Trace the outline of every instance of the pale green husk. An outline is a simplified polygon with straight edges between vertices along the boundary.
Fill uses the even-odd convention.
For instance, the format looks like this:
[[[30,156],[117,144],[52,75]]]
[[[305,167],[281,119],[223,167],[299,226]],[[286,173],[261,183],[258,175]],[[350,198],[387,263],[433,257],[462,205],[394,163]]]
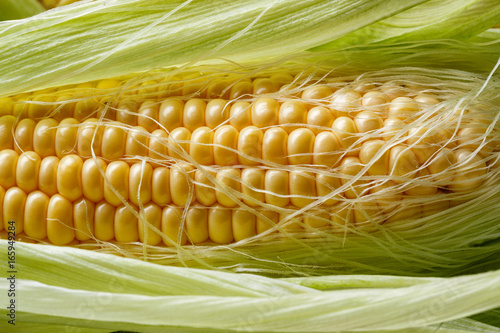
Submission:
[[[326,46],[342,37],[342,47],[364,45],[387,40],[399,42],[456,39],[464,40],[499,23],[500,6],[495,1],[475,0],[447,1],[448,7],[455,10],[444,16],[441,1],[411,0],[407,1],[379,0],[289,1],[285,0],[199,1],[120,0],[116,1],[86,1],[46,12],[26,20],[0,23],[0,96],[40,88],[93,80],[174,65],[191,64],[196,61],[226,57],[239,62],[288,55],[323,45],[321,49],[337,49],[338,45]],[[380,26],[375,35],[361,39],[356,35],[359,28],[369,29]],[[398,40],[392,37],[399,34],[404,34]],[[461,18],[458,23],[453,17]],[[459,22],[460,29],[455,28]]]
[[[161,266],[140,261],[75,249],[16,243],[16,257],[17,319],[21,326],[33,328],[32,332],[38,332],[35,324],[48,323],[55,332],[69,330],[76,327],[147,332],[169,331],[174,332],[221,332],[225,331],[288,332],[366,331],[373,332],[392,330],[399,332],[499,332],[499,329],[471,320],[456,320],[500,306],[500,271],[450,278],[426,278],[367,276],[315,277],[279,280],[251,275]],[[0,281],[2,290],[8,289],[8,281],[4,277]],[[6,253],[7,243],[0,241],[1,252]],[[7,304],[7,294],[1,293],[1,304]],[[3,306],[0,312],[4,318],[7,311]],[[0,325],[4,328],[10,327],[3,321]],[[2,270],[0,277],[9,276]]]
[[[253,331],[258,332],[368,331],[377,332],[500,332],[499,328],[484,323],[498,323],[498,312],[489,311],[500,306],[500,192],[497,184],[491,184],[469,203],[432,216],[429,224],[410,231],[382,230],[372,236],[354,235],[347,240],[343,236],[327,235],[299,240],[281,239],[265,244],[232,247],[196,248],[192,252],[172,249],[168,255],[158,254],[158,263],[208,268],[213,270],[163,266],[131,259],[77,249],[16,243],[17,329],[33,332],[96,332],[113,330],[191,332]],[[29,19],[0,23],[0,96],[67,84],[154,70],[165,67],[234,62],[256,68],[261,61],[283,63],[304,56],[312,67],[328,66],[345,74],[396,67],[414,74],[423,72],[444,79],[466,75],[471,84],[470,101],[485,86],[484,99],[494,104],[498,101],[498,75],[492,72],[500,54],[500,41],[497,30],[485,31],[500,21],[500,4],[488,0],[436,1],[414,0],[258,1],[186,1],[122,0],[85,2],[46,12]],[[1,292],[0,330],[12,330],[5,320],[7,293]],[[0,240],[1,254],[6,257],[7,243]],[[0,280],[1,290],[7,289],[7,279]],[[451,70],[440,72],[433,69],[446,67]],[[290,279],[277,279],[284,276],[302,276]],[[231,272],[256,273],[260,275],[236,274]],[[330,274],[350,274],[336,278]],[[7,277],[5,268],[0,276]]]

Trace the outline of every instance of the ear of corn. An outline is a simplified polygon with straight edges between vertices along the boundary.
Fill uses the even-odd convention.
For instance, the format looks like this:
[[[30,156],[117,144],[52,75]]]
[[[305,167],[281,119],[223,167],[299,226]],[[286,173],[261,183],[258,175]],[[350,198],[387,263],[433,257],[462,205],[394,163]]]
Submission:
[[[498,5],[489,1],[339,2],[229,2],[216,14],[225,17],[223,25],[212,27],[211,2],[168,2],[126,0],[118,2],[85,2],[22,21],[1,23],[0,88],[0,189],[2,238],[13,220],[18,238],[19,286],[23,291],[21,324],[28,330],[35,321],[63,331],[69,321],[80,328],[99,327],[145,331],[157,329],[287,331],[419,330],[491,331],[496,329],[466,317],[498,307],[498,271],[472,276],[438,279],[350,276],[337,280],[329,274],[383,274],[437,277],[499,269],[499,159],[497,31],[480,32],[497,23]],[[428,39],[430,31],[437,31],[450,41]],[[39,299],[53,299],[51,307],[39,307]],[[440,14],[443,5],[456,10],[456,14]],[[106,310],[84,302],[95,298]],[[164,311],[144,311],[146,303]],[[227,274],[216,270],[269,276]],[[9,243],[0,239],[0,246],[7,251]],[[34,52],[17,52],[29,45]],[[462,18],[468,23],[453,29]],[[363,284],[372,290],[354,290]],[[329,291],[344,286],[349,290]]]

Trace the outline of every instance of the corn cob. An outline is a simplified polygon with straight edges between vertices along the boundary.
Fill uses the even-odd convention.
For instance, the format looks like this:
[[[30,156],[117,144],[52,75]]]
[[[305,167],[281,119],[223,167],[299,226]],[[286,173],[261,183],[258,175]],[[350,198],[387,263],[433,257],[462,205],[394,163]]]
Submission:
[[[6,228],[8,221],[16,220],[16,232],[21,239],[67,245],[97,241],[126,243],[139,242],[155,246],[182,244],[228,244],[275,232],[303,234],[318,232],[375,231],[382,226],[401,226],[400,221],[420,218],[461,203],[473,197],[476,190],[495,173],[498,163],[498,127],[491,115],[477,107],[443,113],[442,104],[446,102],[447,92],[429,86],[392,81],[359,83],[341,78],[304,81],[287,73],[279,73],[265,77],[245,78],[231,82],[227,80],[206,80],[199,76],[147,81],[131,88],[126,81],[106,80],[8,97],[0,99],[0,201],[2,208],[0,228]],[[433,122],[443,123],[447,125],[433,126]]]

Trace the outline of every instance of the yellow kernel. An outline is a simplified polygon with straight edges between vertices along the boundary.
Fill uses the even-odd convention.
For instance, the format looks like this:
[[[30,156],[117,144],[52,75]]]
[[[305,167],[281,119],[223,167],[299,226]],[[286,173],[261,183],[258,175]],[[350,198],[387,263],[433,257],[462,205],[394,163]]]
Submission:
[[[294,216],[295,217],[290,217],[291,214],[296,211],[296,207],[291,206],[293,207],[287,207],[287,212],[283,211],[279,213],[279,220],[280,220],[279,224],[284,231],[287,232],[300,232],[303,228],[303,216],[302,214]]]
[[[16,182],[18,187],[29,193],[30,192],[35,191],[38,187],[38,175],[40,167],[41,160],[40,156],[36,153],[32,151],[28,151],[21,154],[18,159],[17,163],[16,176]]]
[[[158,128],[159,109],[159,105],[154,101],[146,101],[141,104],[138,113],[139,113],[137,121],[137,124],[145,129],[149,132],[151,132]]]
[[[186,233],[189,240],[194,244],[202,243],[208,240],[209,236],[208,223],[208,210],[203,207],[198,206],[194,206],[189,208],[186,215]]]
[[[119,102],[116,112],[116,121],[125,124],[132,126],[137,126],[137,117],[139,106],[139,102],[132,100],[123,100]]]
[[[77,148],[78,154],[83,157],[92,157],[92,152],[97,156],[101,156],[101,148],[103,137],[103,126],[98,125],[98,120],[94,118],[85,121],[81,124],[78,131]]]
[[[333,94],[333,90],[329,87],[324,85],[314,85],[316,86],[309,87],[304,90],[301,95],[302,100],[321,100],[325,99],[329,97]]]
[[[195,171],[195,178],[194,176],[195,184],[195,190],[196,200],[201,204],[205,206],[213,206],[216,202],[216,195],[214,185],[212,181],[207,177],[207,173],[211,175],[211,176],[215,178],[215,173],[210,172],[201,170],[200,168]]]
[[[417,103],[422,104],[425,106],[430,106],[435,105],[439,103],[439,100],[433,96],[421,94],[422,95],[418,95],[413,98]]]
[[[389,110],[388,117],[391,118],[397,118],[403,121],[413,117],[419,110],[418,103],[411,98],[407,97],[397,97],[390,102],[389,106]]]
[[[28,110],[28,117],[32,119],[37,119],[42,118],[49,115],[54,105],[55,99],[52,95],[35,95],[32,100],[33,103],[29,103]]]
[[[88,159],[83,163],[82,170],[82,185],[83,195],[88,199],[94,202],[100,202],[104,197],[104,179],[101,173],[100,168],[104,174],[105,173],[106,167],[106,163],[101,159]]]
[[[99,106],[99,105],[98,101],[94,98],[84,98],[86,99],[81,99],[76,102],[73,114],[73,118],[74,118],[81,122],[88,118],[92,116],[97,117],[97,116],[96,112]]]
[[[357,145],[355,144],[358,139],[356,126],[354,122],[351,118],[342,116],[335,119],[332,126],[333,132],[337,138],[339,142],[342,149],[347,150],[347,155],[350,156],[357,155],[358,153],[359,144]]]
[[[354,90],[350,89],[337,91],[332,97],[331,107],[334,111],[335,115],[338,117],[354,116],[360,111],[361,101],[361,97],[360,93]]]
[[[50,198],[47,210],[47,237],[50,242],[55,245],[65,245],[72,242],[75,238],[75,234],[73,222],[73,209],[71,201],[58,194],[55,194]]]
[[[341,150],[340,144],[336,136],[332,132],[326,131],[322,131],[317,134],[314,141],[313,154],[313,158],[312,163],[318,165],[323,165],[329,167],[334,167],[338,162],[342,153]]]
[[[381,88],[382,92],[388,96],[390,100],[397,98],[397,97],[406,96],[410,95],[410,91],[411,87],[405,82],[400,81],[396,80],[392,80],[387,82],[383,84]]]
[[[455,171],[453,167],[457,164],[457,160],[456,156],[453,151],[447,148],[443,148],[437,152],[435,156],[429,161],[428,168],[430,172],[433,176],[433,179],[437,181],[438,184],[445,186],[451,182],[455,176]]]
[[[26,151],[34,151],[33,144],[34,130],[36,126],[36,122],[31,119],[27,118],[19,121],[15,129],[14,136],[14,141],[15,145],[14,149],[19,153]],[[0,138],[0,142],[5,142],[4,140]],[[1,130],[0,128],[0,133],[5,133]],[[6,149],[4,146],[0,149]],[[10,132],[8,137],[11,137]]]
[[[359,154],[359,158],[361,163],[365,165],[371,164],[370,165],[367,171],[368,174],[373,176],[380,175],[389,175],[389,162],[390,152],[387,148],[385,151],[382,151],[386,142],[382,140],[371,140],[363,143]],[[376,154],[380,153],[380,157],[375,159]]]
[[[66,118],[60,122],[56,132],[55,143],[55,148],[57,156],[61,158],[66,155],[76,153],[79,126],[80,122],[73,118]]]
[[[387,117],[388,104],[390,101],[388,96],[381,92],[377,91],[367,91],[363,96],[361,103],[365,108],[378,114],[383,117]]]
[[[279,103],[275,99],[264,97],[260,97],[252,104],[251,113],[252,124],[259,128],[263,128],[271,126],[278,124],[279,107]]]
[[[226,100],[220,99],[215,99],[208,102],[206,107],[205,116],[206,126],[213,129],[222,124],[226,123],[229,118],[230,108]]]
[[[229,98],[231,100],[237,99],[241,97],[250,97],[250,96],[253,92],[253,84],[250,82],[246,81],[242,81],[237,83],[232,86],[230,91]]]
[[[479,149],[479,154],[482,156],[488,156],[492,152],[495,147],[495,145],[492,140],[493,140],[493,136],[491,134],[487,135],[486,133],[488,129],[488,124],[477,123],[473,123],[460,129],[457,134],[459,147],[462,149],[474,150]]]
[[[404,225],[410,220],[414,220],[419,219],[422,215],[422,209],[421,205],[414,205],[402,204],[388,215],[387,214],[386,225],[390,227],[408,228],[409,227]]]
[[[280,207],[284,207],[288,205],[290,201],[289,190],[289,175],[287,171],[279,170],[267,170],[265,176],[264,182],[264,186],[266,191],[265,196],[266,203],[271,205]]]
[[[341,187],[341,181],[338,177],[334,177],[326,173],[316,173],[316,190],[317,196],[323,198],[327,196],[332,196],[332,192],[334,192]],[[334,196],[324,201],[324,204],[329,206],[333,205],[337,203],[341,197],[341,194],[337,194]]]
[[[238,141],[239,163],[245,165],[259,165],[262,153],[263,134],[262,130],[254,126],[249,126],[240,131]]]
[[[189,148],[189,153],[192,158],[198,163],[204,165],[210,165],[214,163],[213,152],[213,142],[214,134],[213,130],[205,126],[203,126],[196,129],[192,132],[190,145]]]
[[[274,228],[279,222],[279,213],[271,210],[265,209],[259,209],[260,215],[257,215],[256,226],[257,234],[260,234],[265,232],[270,229]]]
[[[379,205],[381,209],[384,213],[388,213],[397,208],[403,197],[402,191],[398,189],[396,183],[390,180],[384,180],[383,182],[374,185],[370,187],[370,198]]]
[[[178,127],[182,127],[183,125],[184,102],[180,100],[174,99],[166,99],[161,105],[159,111],[159,121],[161,125],[165,128],[165,130],[169,132]]]
[[[404,129],[405,125],[403,121],[397,118],[389,118],[384,121],[384,125],[382,129],[382,139],[386,141],[388,141],[392,139],[396,136],[400,137],[404,137],[406,134],[406,132],[403,132],[403,127]]]
[[[417,158],[410,148],[404,145],[398,145],[391,148],[390,152],[389,163],[390,174],[396,177],[392,180],[397,183],[401,183],[405,181],[409,178],[414,178],[417,170],[419,166],[419,162]],[[400,178],[407,178],[405,180]]]
[[[26,199],[24,215],[24,231],[26,235],[35,239],[40,240],[46,238],[47,234],[47,213],[49,201],[49,197],[44,193],[40,191],[35,191],[30,193],[29,193]]]
[[[182,228],[182,214],[180,209],[176,207],[165,207],[162,212],[161,227],[162,232],[171,242],[176,243],[180,245],[184,245],[187,241],[187,237],[185,232]],[[163,241],[166,246],[173,246],[169,241],[164,239]]]
[[[0,100],[0,117],[1,117],[5,115],[12,115],[14,103],[16,103],[9,97],[1,97]]]
[[[15,231],[15,234],[19,234],[24,231],[25,211],[25,204],[27,199],[27,195],[21,188],[17,187],[13,187],[6,190],[4,195],[3,202],[3,214],[4,230]],[[15,230],[12,230],[12,226],[8,223],[14,221],[14,226]]]
[[[130,169],[128,164],[123,161],[114,161],[109,163],[105,171],[105,176],[107,180],[104,183],[104,197],[107,202],[114,206],[118,206],[122,204],[122,200],[127,202],[129,193],[129,173]]]
[[[58,193],[57,186],[57,175],[58,165],[60,160],[55,156],[49,156],[42,159],[40,166],[38,182],[38,189],[50,196]]]
[[[486,173],[487,165],[482,157],[467,149],[460,149],[455,151],[456,161],[456,171],[452,183],[447,187],[453,191],[471,191],[476,189],[484,182]]]
[[[283,128],[279,127],[272,127],[265,131],[263,138],[262,145],[262,156],[263,160],[268,161],[272,163],[282,164],[284,165],[288,164],[287,154],[288,154],[287,148],[288,138],[288,134]]]
[[[384,219],[384,216],[377,203],[373,202],[358,202],[354,207],[354,223],[356,228],[365,230],[366,231],[375,231],[378,229],[378,225],[383,223]]]
[[[275,82],[278,86],[282,86],[282,85],[291,83],[293,80],[294,79],[290,74],[286,73],[278,73],[271,75],[269,79]]]
[[[331,129],[334,119],[332,111],[325,107],[321,106],[317,106],[310,109],[307,114],[306,121],[307,124],[311,126],[308,127],[316,134],[317,134],[327,129]]]
[[[442,212],[446,210],[450,207],[450,202],[451,201],[442,199],[436,196],[432,196],[432,200],[433,201],[429,200],[422,204],[422,212],[423,216],[428,216],[432,215],[436,213]],[[443,196],[442,192],[440,193],[437,194]]]
[[[98,82],[96,86],[97,89],[111,89],[119,87],[121,83],[121,81],[113,79],[103,79]]]
[[[265,78],[260,78],[262,79],[255,79],[253,82],[253,94],[255,95],[259,95],[272,93],[277,92],[279,88],[278,87],[277,85],[273,80]]]
[[[98,240],[105,241],[109,241],[115,238],[114,227],[115,207],[109,203],[104,201],[101,201],[95,205],[94,226],[94,235]]]
[[[165,167],[158,167],[154,169],[152,176],[152,201],[160,206],[165,206],[171,203],[170,181],[170,169]]]
[[[102,138],[101,154],[104,159],[113,160],[117,159],[122,158],[125,152],[125,148],[127,137],[127,135],[124,129],[120,127],[117,127],[118,124],[112,125],[105,126]]]
[[[264,200],[265,171],[260,169],[252,168],[246,168],[242,170],[241,175],[242,188],[243,200],[248,206],[256,207],[265,201]]]
[[[288,151],[288,158],[289,164],[297,165],[298,164],[311,164],[313,159],[313,152],[315,137],[314,133],[310,130],[306,128],[300,128],[291,132],[288,137],[287,149]]]
[[[297,124],[298,125],[305,124],[307,117],[307,109],[304,103],[300,101],[292,100],[283,102],[279,108],[279,112],[278,123],[285,126],[282,127],[289,133],[298,128]]]
[[[205,125],[205,116],[206,102],[200,99],[191,99],[185,103],[183,115],[183,126],[192,132],[197,128]]]
[[[159,230],[161,229],[162,211],[160,207],[153,203],[149,203],[143,207],[140,213],[141,218],[138,221],[139,240],[145,244],[152,245],[158,245],[161,241],[161,235],[157,231],[152,228],[153,227]]]
[[[297,207],[304,207],[310,204],[316,200],[316,182],[314,174],[306,172],[298,171],[291,171],[289,175],[289,189],[291,197],[290,199],[292,204]]]
[[[14,149],[14,138],[13,134],[15,126],[16,121],[16,117],[9,115],[0,117],[0,150],[7,149]]]
[[[3,207],[4,198],[5,194],[5,190],[1,185],[0,188],[0,207]],[[0,231],[2,231],[4,227],[3,214],[3,208],[0,208]]]
[[[351,199],[355,199],[362,195],[366,188],[367,181],[359,179],[353,181],[353,178],[359,176],[363,167],[359,158],[355,157],[345,157],[342,161],[340,165],[340,172],[345,176],[341,178],[342,185],[350,184],[344,192],[346,198]]]
[[[151,199],[152,195],[152,178],[153,170],[152,165],[148,163],[139,162],[134,164],[130,167],[129,176],[129,200],[136,205],[148,203]]]
[[[209,84],[206,91],[206,96],[208,99],[227,98],[229,90],[228,87],[229,87],[229,83],[225,81],[216,81]]]
[[[232,210],[226,208],[221,206],[214,206],[209,209],[208,218],[208,230],[209,238],[214,242],[218,244],[228,244],[233,241],[232,218]]]
[[[153,160],[152,165],[157,167],[162,162],[166,160],[168,155],[168,135],[165,131],[161,129],[157,129],[150,134],[152,135],[148,138],[149,140],[149,147],[148,149],[149,157]]]
[[[58,165],[57,174],[57,188],[59,193],[71,201],[73,201],[79,198],[83,195],[82,182],[82,174],[83,160],[77,155],[69,155],[62,157]]]
[[[84,241],[89,240],[94,233],[94,227],[95,205],[94,203],[85,198],[83,198],[73,203],[73,218],[75,230],[75,238],[80,241]]]
[[[256,225],[256,216],[252,213],[245,210],[235,209],[232,213],[232,227],[234,240],[237,242],[254,236],[257,234]]]
[[[171,167],[170,172],[170,192],[172,195],[172,202],[179,206],[184,206],[193,202],[195,198],[194,191],[194,187],[193,180],[195,171],[193,166],[183,163],[177,163]]]
[[[0,178],[0,184],[5,190],[16,185],[16,177],[17,165],[19,156],[18,153],[11,149],[5,149],[0,151],[0,171],[1,169]]]
[[[373,132],[383,127],[383,123],[382,118],[373,112],[369,111],[362,111],[356,115],[354,120],[358,133],[368,133]]]
[[[57,121],[51,118],[47,118],[38,122],[36,126],[34,131],[33,144],[34,149],[42,158],[47,156],[56,155],[55,146],[55,139],[57,128],[59,124]]]
[[[54,108],[55,109],[51,112],[51,116],[58,121],[60,121],[66,118],[72,118],[73,116],[76,103],[75,101],[72,101],[74,95],[63,95],[56,98]]]
[[[420,164],[424,164],[438,149],[436,143],[437,140],[435,131],[432,131],[425,127],[419,127],[412,127],[408,132],[408,138],[406,141],[417,158]]]
[[[252,125],[251,111],[252,107],[250,103],[241,101],[233,104],[230,109],[230,113],[229,124],[233,126],[240,131],[244,128]]]
[[[221,165],[225,166],[238,164],[238,156],[237,149],[239,132],[234,126],[230,125],[225,125],[218,127],[215,131],[213,139],[213,149],[214,161],[216,165]]]
[[[233,207],[237,206],[237,201],[240,201],[238,197],[233,198],[234,194],[240,193],[240,169],[222,169],[217,172],[216,179],[216,196],[218,203],[226,207]],[[231,196],[226,195],[227,190]]]
[[[146,156],[148,155],[149,141],[149,134],[146,129],[140,126],[136,126],[127,130],[126,134],[125,149],[124,154],[128,157],[134,157],[134,160],[140,160],[140,157]]]
[[[178,127],[170,132],[170,135],[168,139],[168,155],[173,158],[178,159],[184,159],[189,153],[189,145],[191,137],[191,131],[184,127]]]
[[[319,229],[324,228],[330,226],[330,214],[325,210],[320,210],[318,211],[314,211],[313,210],[311,214],[306,214],[304,217],[304,223],[312,228]]]

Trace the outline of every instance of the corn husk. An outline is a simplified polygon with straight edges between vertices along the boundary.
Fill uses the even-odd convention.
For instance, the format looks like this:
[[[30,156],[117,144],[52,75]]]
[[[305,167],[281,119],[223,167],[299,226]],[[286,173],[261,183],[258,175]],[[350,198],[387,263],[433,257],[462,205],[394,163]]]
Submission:
[[[17,282],[20,327],[34,332],[43,331],[33,328],[45,323],[54,325],[47,327],[54,332],[73,330],[79,332],[83,328],[148,332],[170,331],[191,332],[205,331],[208,326],[213,332],[239,331],[272,332],[341,332],[358,331],[381,332],[385,331],[410,332],[496,332],[500,329],[469,319],[458,319],[500,306],[500,271],[450,278],[426,278],[371,276],[333,276],[281,279],[273,279],[250,274],[235,274],[213,271],[169,267],[76,249],[17,243]],[[1,281],[2,289],[8,288],[8,282],[4,277]],[[2,243],[2,251],[6,251],[6,245]],[[4,321],[1,327],[8,328]],[[5,304],[6,296],[2,295]]]

